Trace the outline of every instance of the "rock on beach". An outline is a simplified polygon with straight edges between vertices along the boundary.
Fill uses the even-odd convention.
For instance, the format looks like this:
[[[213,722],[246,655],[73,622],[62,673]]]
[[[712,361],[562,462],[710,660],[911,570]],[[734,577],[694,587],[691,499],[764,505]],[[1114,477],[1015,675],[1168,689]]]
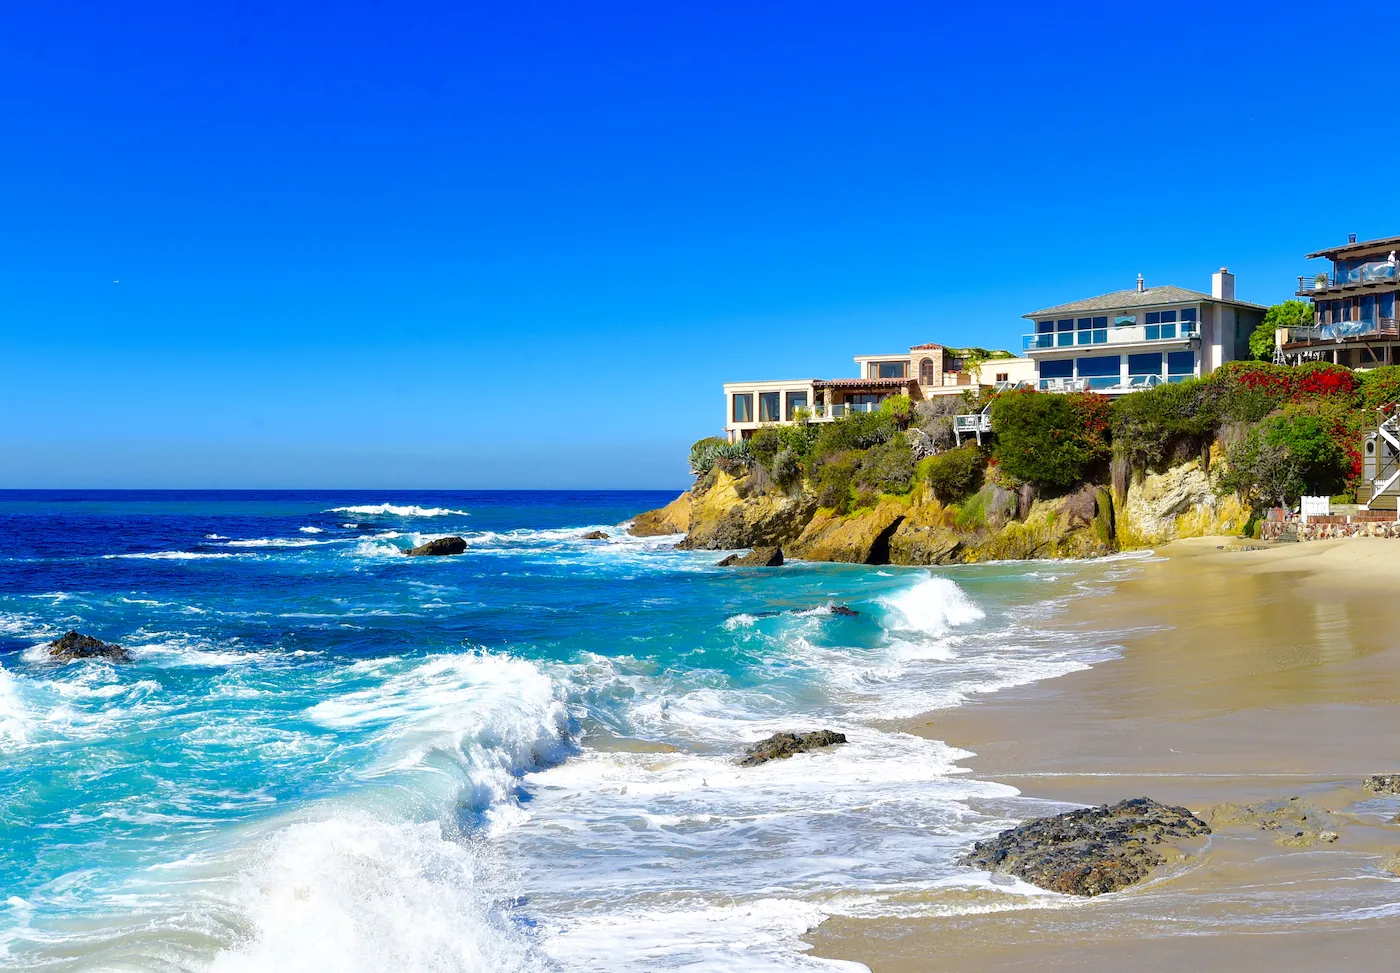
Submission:
[[[1066,894],[1093,896],[1122,889],[1145,879],[1154,868],[1168,861],[1157,846],[1168,845],[1171,839],[1189,839],[1210,834],[1210,827],[1185,808],[1164,805],[1144,797],[1033,820],[974,846],[972,850],[958,859],[959,864],[991,871],[1011,874],[1039,887]]]
[[[742,758],[738,761],[740,766],[752,767],[776,759],[785,759],[796,754],[846,743],[847,739],[844,734],[828,730],[822,730],[803,733],[778,733],[749,747]]]
[[[1363,789],[1370,793],[1390,795],[1400,795],[1400,774],[1379,774],[1368,777],[1363,783]]]
[[[48,647],[50,655],[54,660],[66,662],[76,660],[98,658],[116,662],[131,662],[131,655],[121,645],[104,642],[94,637],[74,631],[70,631],[62,637],[49,643]]]

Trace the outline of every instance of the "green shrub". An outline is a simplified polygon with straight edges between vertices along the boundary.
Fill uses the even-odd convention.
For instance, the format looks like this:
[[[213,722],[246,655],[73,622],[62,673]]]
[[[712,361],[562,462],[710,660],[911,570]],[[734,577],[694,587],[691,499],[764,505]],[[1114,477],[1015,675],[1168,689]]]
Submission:
[[[827,455],[852,450],[862,450],[889,441],[897,432],[893,418],[882,412],[855,412],[821,426],[810,454],[815,461]]]
[[[1184,382],[1164,384],[1129,395],[1122,396],[1112,403],[1114,447],[1134,469],[1158,469],[1173,460],[1199,451],[1200,445],[1214,437],[1217,418],[1214,403],[1207,386],[1199,381],[1189,380]]]
[[[954,503],[976,490],[980,484],[986,460],[981,449],[974,444],[968,443],[935,456],[921,464],[926,480],[936,496],[945,504]]]
[[[856,480],[858,487],[874,493],[905,494],[911,489],[914,475],[914,461],[911,449],[902,434],[866,450],[860,461],[860,465]]]
[[[1275,348],[1275,332],[1278,328],[1308,326],[1314,323],[1315,315],[1312,306],[1306,302],[1295,300],[1290,300],[1270,307],[1263,319],[1249,338],[1249,349],[1254,359],[1262,361],[1271,359]]]
[[[997,437],[994,454],[1002,472],[1013,481],[1063,488],[1083,480],[1093,466],[1108,458],[1109,403],[1104,397],[1090,394],[1070,395],[1018,390],[996,397],[991,406],[992,427]]]
[[[861,456],[857,452],[845,451],[826,455],[814,464],[810,473],[819,506],[844,514],[850,510],[853,488]]]
[[[1400,366],[1389,365],[1379,367],[1357,375],[1360,385],[1360,405],[1367,414],[1366,418],[1368,422],[1375,422],[1375,409],[1400,402]]]
[[[982,492],[978,492],[970,496],[957,508],[954,520],[955,526],[961,531],[974,531],[987,525],[986,495]]]
[[[914,419],[914,409],[910,397],[906,394],[888,396],[881,404],[881,412],[890,417],[894,424],[896,429],[902,431],[908,429]]]
[[[753,464],[753,458],[747,441],[741,440],[735,443],[723,442],[714,449],[714,465],[725,472],[736,475],[749,469]]]
[[[752,437],[747,441],[750,452],[756,462],[766,466],[785,445],[782,438],[780,430],[786,427],[772,426],[765,426],[755,431]]]
[[[802,468],[795,451],[789,447],[785,447],[776,454],[771,463],[771,472],[772,478],[782,489],[788,489],[799,483],[802,478]]]

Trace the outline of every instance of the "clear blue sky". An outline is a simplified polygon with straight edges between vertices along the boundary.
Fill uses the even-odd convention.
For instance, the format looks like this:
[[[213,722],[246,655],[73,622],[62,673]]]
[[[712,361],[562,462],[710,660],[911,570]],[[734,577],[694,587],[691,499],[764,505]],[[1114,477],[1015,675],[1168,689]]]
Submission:
[[[1289,297],[1308,251],[1346,238],[1400,234],[1394,186],[1400,164],[1393,40],[1384,5],[1194,2],[1138,4],[604,3],[12,3],[0,35],[0,486],[682,487],[686,445],[721,426],[723,380],[852,374],[851,357],[929,341],[1015,346],[1026,310],[1133,285],[1134,277],[1208,290],[1210,271],[1228,263],[1244,299],[1270,304]]]

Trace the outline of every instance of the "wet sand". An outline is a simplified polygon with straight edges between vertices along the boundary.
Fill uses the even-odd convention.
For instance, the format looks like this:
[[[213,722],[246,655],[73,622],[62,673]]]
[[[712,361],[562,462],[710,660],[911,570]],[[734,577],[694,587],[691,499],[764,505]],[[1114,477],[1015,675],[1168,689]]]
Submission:
[[[1089,900],[1053,896],[1014,910],[918,919],[830,919],[807,937],[817,955],[863,962],[877,973],[934,970],[1331,970],[1360,965],[1388,969],[1400,949],[1400,879],[1378,868],[1380,855],[1400,849],[1400,800],[1364,794],[1359,782],[1369,774],[1400,771],[1400,541],[1363,539],[1299,544],[1259,551],[1219,550],[1239,544],[1226,538],[1170,544],[1136,578],[1048,623],[1060,629],[1098,631],[1136,627],[1116,661],[913,720],[899,727],[976,752],[963,763],[975,777],[1003,782],[1046,802],[1046,813],[1142,795],[1204,813],[1215,804],[1298,797],[1344,815],[1337,841],[1299,848],[1278,845],[1280,834],[1249,824],[1217,827],[1204,853],[1134,889]]]

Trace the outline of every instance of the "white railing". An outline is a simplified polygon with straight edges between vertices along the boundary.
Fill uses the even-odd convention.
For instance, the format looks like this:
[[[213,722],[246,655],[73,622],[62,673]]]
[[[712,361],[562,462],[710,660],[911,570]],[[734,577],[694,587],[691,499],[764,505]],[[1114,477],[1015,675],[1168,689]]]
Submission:
[[[960,433],[974,434],[980,432],[991,432],[991,420],[990,415],[983,413],[960,415],[955,416],[955,432]]]
[[[1023,349],[1032,352],[1070,347],[1102,347],[1127,344],[1187,341],[1198,334],[1199,323],[1194,321],[1160,324],[1128,325],[1080,331],[1041,332],[1023,335]]]
[[[1039,380],[1039,390],[1049,392],[1066,393],[1088,391],[1088,381],[1083,379],[1051,378]]]

